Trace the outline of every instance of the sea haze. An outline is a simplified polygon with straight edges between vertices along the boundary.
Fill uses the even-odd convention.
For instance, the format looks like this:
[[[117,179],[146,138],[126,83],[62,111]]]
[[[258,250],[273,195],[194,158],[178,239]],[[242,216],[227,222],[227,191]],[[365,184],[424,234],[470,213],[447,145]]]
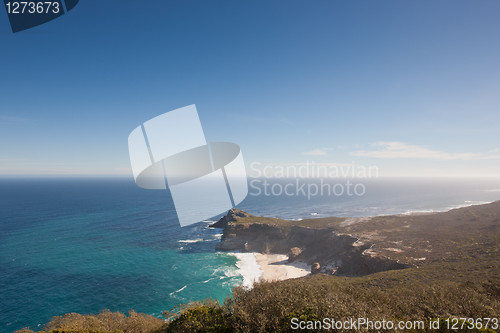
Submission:
[[[0,332],[11,332],[26,326],[36,328],[50,320],[52,316],[70,312],[96,313],[103,309],[126,312],[130,309],[159,316],[163,310],[169,310],[181,303],[211,297],[220,301],[230,294],[231,288],[243,281],[241,274],[252,274],[233,255],[217,252],[213,251],[222,231],[208,228],[208,221],[183,228],[179,227],[171,197],[167,191],[144,190],[137,187],[131,179],[67,178],[2,178],[0,185]],[[303,195],[267,195],[263,191],[258,195],[255,186],[263,186],[261,182],[250,188],[250,195],[237,207],[254,214],[294,219],[330,216],[365,216],[419,212],[442,211],[457,207],[500,200],[500,179],[369,179],[351,181],[364,184],[366,190],[363,196],[314,195],[309,198]],[[278,179],[267,179],[268,183],[285,185],[296,180]],[[316,179],[303,180],[306,184],[319,184]],[[345,180],[330,180],[330,184],[345,183]]]

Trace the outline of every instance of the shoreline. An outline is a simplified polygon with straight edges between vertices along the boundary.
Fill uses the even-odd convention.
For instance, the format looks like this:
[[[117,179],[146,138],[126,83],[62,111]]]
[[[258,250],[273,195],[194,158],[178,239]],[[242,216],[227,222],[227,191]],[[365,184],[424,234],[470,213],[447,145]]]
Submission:
[[[306,276],[310,274],[310,267],[307,263],[299,261],[295,261],[289,264],[287,255],[279,254],[268,254],[254,253],[257,262],[263,272],[260,278],[260,281],[264,280],[269,281],[278,281]]]
[[[257,252],[249,252],[245,253],[241,252],[229,252],[227,253],[237,258],[237,262],[238,274],[242,276],[243,280],[241,286],[251,289],[255,282],[268,281],[279,281],[306,276],[310,274],[310,266],[304,262],[296,261],[289,264],[287,255],[281,254],[264,254]]]
[[[346,216],[342,215],[329,215],[329,213],[324,213],[316,211],[314,212],[310,212],[308,217],[296,217],[299,215],[295,214],[292,218],[279,217],[272,214],[264,216],[267,217],[283,219],[293,221],[299,221],[307,219],[336,217],[341,218],[371,218],[385,216],[395,216],[402,215],[407,216],[423,214],[431,214],[448,212],[452,210],[480,205],[484,205],[493,203],[498,200],[486,201],[470,200],[466,200],[460,204],[455,204],[443,206],[439,208],[423,208],[403,209],[399,212],[391,212],[368,215],[359,214],[353,213]]]

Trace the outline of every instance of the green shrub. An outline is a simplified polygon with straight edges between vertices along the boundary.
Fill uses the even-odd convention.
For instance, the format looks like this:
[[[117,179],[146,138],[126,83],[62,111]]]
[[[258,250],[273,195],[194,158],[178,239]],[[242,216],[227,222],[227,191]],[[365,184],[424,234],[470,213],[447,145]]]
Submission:
[[[51,321],[45,325],[44,330],[39,332],[56,333],[150,333],[159,330],[164,324],[164,320],[149,315],[137,313],[131,310],[128,316],[122,313],[106,310],[96,315],[83,315],[75,313],[70,313],[63,316],[59,316],[53,317]],[[29,333],[34,332],[24,329],[15,333]]]
[[[300,321],[304,321],[304,322],[321,320],[317,315],[312,308],[307,308],[301,311],[295,311],[290,313],[283,318],[281,326],[280,331],[289,333],[297,331],[292,329],[291,325],[292,319],[296,318]],[[301,330],[301,332],[314,332],[311,330],[304,329],[306,330]]]
[[[216,333],[232,332],[230,319],[230,315],[226,314],[222,307],[220,307],[218,303],[209,300],[202,303],[198,302],[192,303],[183,308],[179,314],[172,316],[174,317],[165,328],[160,332],[171,333],[197,332]]]

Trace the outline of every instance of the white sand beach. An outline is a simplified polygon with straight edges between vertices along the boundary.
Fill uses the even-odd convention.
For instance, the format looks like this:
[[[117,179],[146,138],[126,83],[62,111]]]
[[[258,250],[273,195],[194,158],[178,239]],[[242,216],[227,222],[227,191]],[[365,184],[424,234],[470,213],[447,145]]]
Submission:
[[[289,264],[287,255],[277,254],[265,254],[253,252],[251,253],[234,253],[228,253],[234,256],[238,259],[237,265],[239,274],[243,277],[243,281],[242,285],[250,289],[256,281],[275,281],[301,277],[310,274],[310,266],[303,262],[297,261]]]
[[[304,277],[310,273],[310,266],[303,262],[296,261],[292,263],[288,263],[288,258],[286,255],[278,254],[268,254],[254,253],[257,263],[262,271],[262,275],[260,276],[259,281],[265,280],[270,281],[284,280],[292,278]]]

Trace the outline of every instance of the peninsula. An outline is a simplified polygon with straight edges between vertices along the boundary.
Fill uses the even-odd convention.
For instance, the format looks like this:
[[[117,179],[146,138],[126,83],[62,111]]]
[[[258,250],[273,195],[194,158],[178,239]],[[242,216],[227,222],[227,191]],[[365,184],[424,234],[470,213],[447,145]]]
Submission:
[[[427,213],[356,218],[339,218],[333,217],[302,220],[286,220],[264,217],[258,217],[236,209],[231,210],[212,227],[223,228],[223,236],[216,249],[223,251],[233,251],[250,252],[267,255],[276,254],[287,255],[285,264],[300,262],[316,268],[315,272],[341,276],[362,276],[383,271],[408,268],[482,257],[498,259],[500,243],[500,201],[489,204],[459,208],[441,213]]]

